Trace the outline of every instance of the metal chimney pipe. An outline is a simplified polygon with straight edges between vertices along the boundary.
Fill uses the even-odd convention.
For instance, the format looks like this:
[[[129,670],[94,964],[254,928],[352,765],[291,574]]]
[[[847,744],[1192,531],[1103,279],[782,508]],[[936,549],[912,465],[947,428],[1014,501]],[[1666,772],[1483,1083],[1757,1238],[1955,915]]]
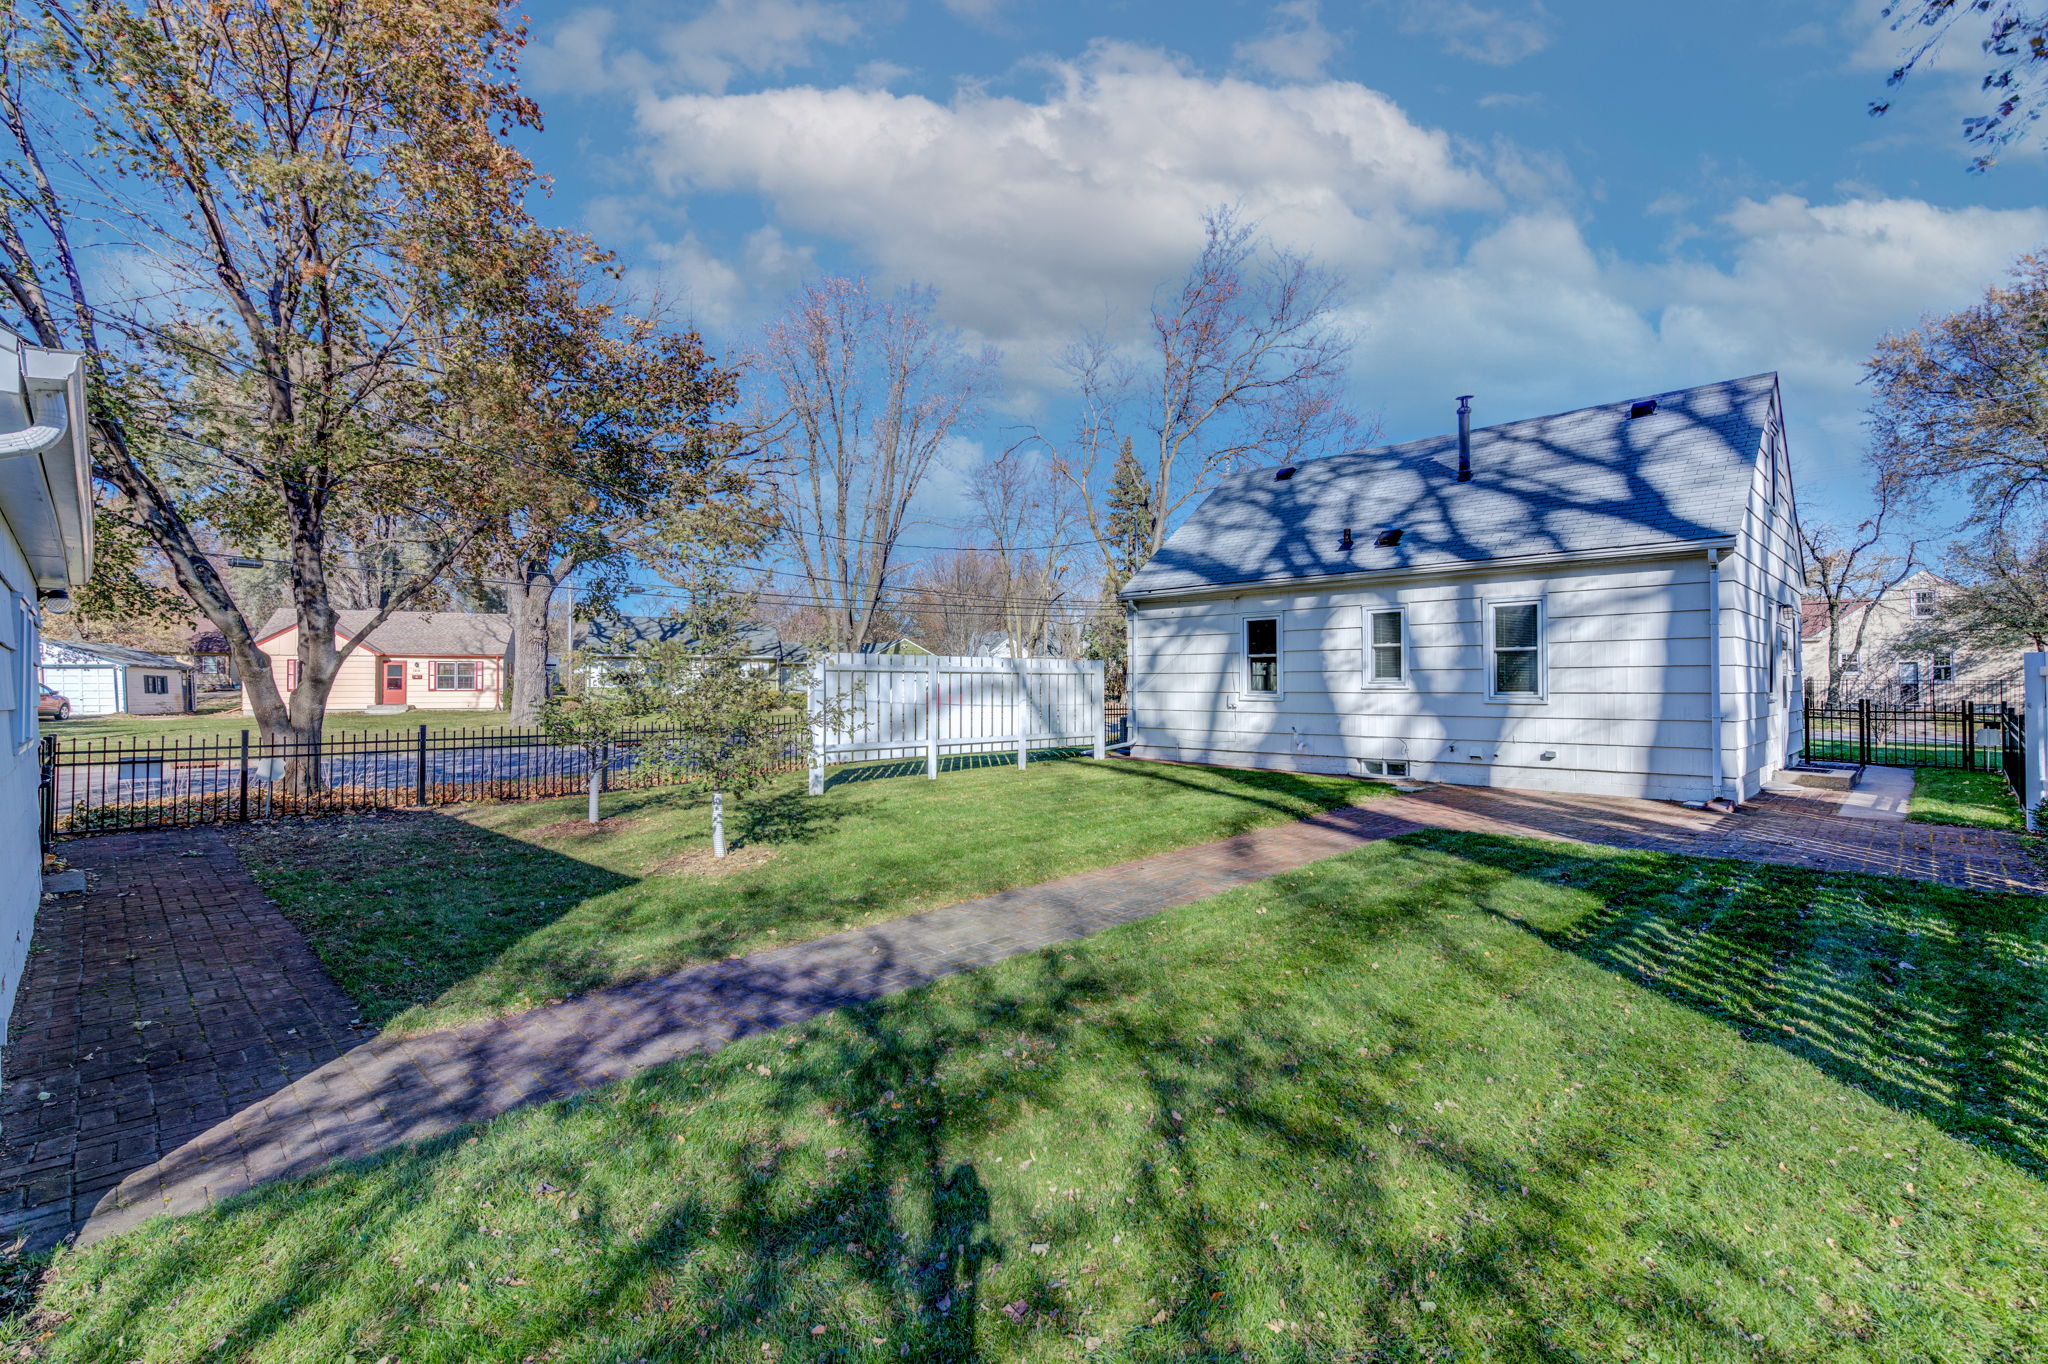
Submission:
[[[1458,482],[1469,482],[1472,478],[1470,428],[1471,394],[1459,396],[1458,419],[1458,469],[1456,477]]]

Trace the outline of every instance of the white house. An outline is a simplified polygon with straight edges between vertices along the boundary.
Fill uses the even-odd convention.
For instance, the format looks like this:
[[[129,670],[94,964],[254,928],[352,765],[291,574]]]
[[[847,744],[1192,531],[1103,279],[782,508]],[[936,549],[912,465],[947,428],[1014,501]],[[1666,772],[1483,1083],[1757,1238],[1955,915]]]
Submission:
[[[35,346],[0,328],[0,1030],[11,1013],[40,902],[37,671],[40,610],[68,608],[70,594],[90,576],[92,549],[92,519],[82,357]]]
[[[1133,756],[1542,790],[1693,800],[1748,797],[1799,752],[1799,530],[1774,373],[1474,430],[1461,399],[1458,434],[1242,473],[1221,484],[1128,583]]]
[[[113,644],[44,638],[40,650],[42,682],[69,699],[73,716],[117,714],[153,715],[190,713],[194,707],[195,667],[181,661],[139,649]]]

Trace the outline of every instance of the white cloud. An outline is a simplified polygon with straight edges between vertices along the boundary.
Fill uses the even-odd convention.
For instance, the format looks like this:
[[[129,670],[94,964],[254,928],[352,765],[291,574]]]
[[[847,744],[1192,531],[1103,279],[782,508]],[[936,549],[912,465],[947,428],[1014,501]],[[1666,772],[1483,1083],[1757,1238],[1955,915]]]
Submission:
[[[1825,474],[1849,467],[1863,399],[1859,365],[1878,334],[1969,302],[2019,254],[2048,239],[2048,210],[1959,209],[1841,189],[1827,202],[1722,186],[1656,199],[1651,222],[1673,221],[1664,246],[1631,257],[1589,245],[1586,206],[1558,159],[1503,143],[1486,150],[1417,124],[1387,97],[1349,81],[1272,84],[1200,74],[1160,53],[1107,45],[1052,69],[1049,88],[1033,99],[966,90],[945,101],[852,87],[645,98],[639,108],[653,192],[757,195],[770,225],[721,265],[687,237],[670,255],[699,306],[732,318],[781,293],[812,264],[801,243],[836,242],[881,282],[935,284],[948,319],[1006,347],[1017,411],[1058,393],[1048,361],[1058,346],[1109,312],[1124,325],[1141,325],[1155,288],[1178,277],[1197,247],[1204,208],[1236,202],[1277,240],[1312,251],[1352,278],[1358,403],[1383,410],[1390,437],[1442,430],[1457,392],[1478,392],[1484,420],[1504,419],[1767,369],[1782,372],[1803,468]]]
[[[526,82],[539,93],[600,93],[619,88],[642,90],[680,86],[720,92],[742,76],[771,76],[812,63],[820,46],[849,43],[862,35],[862,24],[853,7],[826,0],[714,0],[687,20],[671,22],[666,6],[628,5],[622,10],[590,8],[573,12],[564,22],[535,34],[524,60]]]
[[[936,284],[955,319],[987,336],[1010,342],[1066,334],[1101,314],[1105,304],[1141,307],[1153,285],[1178,275],[1197,247],[1204,209],[1238,202],[1276,237],[1373,272],[1427,256],[1441,244],[1429,214],[1496,206],[1499,192],[1455,155],[1448,136],[1416,126],[1385,95],[1339,81],[1282,87],[1200,76],[1155,52],[1101,45],[1081,61],[1054,67],[1054,85],[1039,102],[964,92],[946,103],[874,90],[790,88],[732,97],[678,96],[644,102],[640,121],[651,136],[650,167],[663,189],[759,194],[781,226],[848,241],[887,276]]]
[[[1305,82],[1324,79],[1326,66],[1342,48],[1342,40],[1321,24],[1319,0],[1281,0],[1273,9],[1273,22],[1261,36],[1237,44],[1233,52],[1236,62],[1284,81]]]
[[[1554,37],[1547,10],[1534,0],[1522,11],[1483,7],[1468,0],[1403,0],[1401,22],[1404,31],[1438,37],[1447,52],[1491,65],[1511,65],[1547,48]]]

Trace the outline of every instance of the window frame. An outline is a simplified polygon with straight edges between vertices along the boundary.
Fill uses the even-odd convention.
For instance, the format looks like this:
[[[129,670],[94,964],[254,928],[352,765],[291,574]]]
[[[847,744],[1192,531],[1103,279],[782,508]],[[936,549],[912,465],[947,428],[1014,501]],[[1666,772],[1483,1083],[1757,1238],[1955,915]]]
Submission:
[[[1411,644],[1407,627],[1405,606],[1368,606],[1361,606],[1362,652],[1361,661],[1363,685],[1372,690],[1408,690],[1412,684],[1412,671],[1410,661]],[[1399,623],[1398,639],[1395,645],[1399,652],[1399,674],[1390,680],[1376,676],[1375,657],[1377,649],[1390,646],[1379,644],[1376,640],[1374,629],[1376,618],[1388,615],[1396,617]]]
[[[39,621],[36,603],[27,596],[13,596],[14,633],[7,683],[14,694],[9,723],[12,746],[17,757],[39,741],[40,733],[40,707],[41,689]]]
[[[477,684],[481,674],[478,661],[474,659],[435,659],[429,673],[429,691],[476,691],[481,689]],[[460,684],[460,668],[467,666],[471,671],[471,684],[467,687]],[[450,669],[455,680],[451,685],[443,686],[441,682],[441,671],[444,667]]]
[[[1938,592],[1934,589],[1915,589],[1912,596],[1911,615],[1916,619],[1930,619],[1936,616],[1938,609]]]
[[[299,684],[300,665],[297,658],[286,658],[285,663],[285,671],[284,690],[288,692],[296,690]]]
[[[1548,701],[1547,610],[1543,596],[1482,598],[1483,657],[1482,662],[1487,683],[1486,698],[1490,704],[1542,704]],[[1532,692],[1502,692],[1497,689],[1498,674],[1497,609],[1516,606],[1533,606],[1536,613],[1535,628],[1536,690]]]
[[[169,680],[163,673],[144,673],[143,682],[143,690],[145,695],[169,695]]]
[[[1852,650],[1842,654],[1840,658],[1841,675],[1861,675],[1863,667],[1859,651]]]
[[[1286,692],[1284,664],[1285,640],[1284,615],[1276,612],[1245,613],[1237,617],[1236,670],[1236,694],[1242,700],[1269,702],[1282,699]],[[1273,676],[1274,687],[1268,691],[1252,687],[1252,664],[1255,657],[1263,658],[1267,655],[1253,655],[1250,648],[1249,627],[1258,621],[1272,621],[1274,628]]]
[[[1953,684],[1955,680],[1955,663],[1953,651],[1935,651],[1930,656],[1929,679],[1931,685]]]

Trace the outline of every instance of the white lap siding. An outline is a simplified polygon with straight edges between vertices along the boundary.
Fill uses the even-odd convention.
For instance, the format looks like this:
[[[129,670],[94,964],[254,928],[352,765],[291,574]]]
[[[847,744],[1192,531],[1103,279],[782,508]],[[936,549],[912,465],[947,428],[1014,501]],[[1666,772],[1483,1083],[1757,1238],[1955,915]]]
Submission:
[[[1691,800],[1710,795],[1712,713],[1709,699],[1707,570],[1704,550],[1665,560],[1574,567],[1549,574],[1471,572],[1392,580],[1379,587],[1257,592],[1235,597],[1141,603],[1132,624],[1137,733],[1133,756],[1322,772],[1353,772],[1359,759],[1405,759],[1418,780]],[[1483,614],[1487,601],[1543,602],[1546,700],[1490,700]],[[1405,611],[1408,685],[1397,689],[1366,685],[1364,610],[1396,607]],[[1243,694],[1242,620],[1265,614],[1281,620],[1281,691],[1271,699]],[[1728,738],[1723,745],[1732,765],[1740,746]]]

